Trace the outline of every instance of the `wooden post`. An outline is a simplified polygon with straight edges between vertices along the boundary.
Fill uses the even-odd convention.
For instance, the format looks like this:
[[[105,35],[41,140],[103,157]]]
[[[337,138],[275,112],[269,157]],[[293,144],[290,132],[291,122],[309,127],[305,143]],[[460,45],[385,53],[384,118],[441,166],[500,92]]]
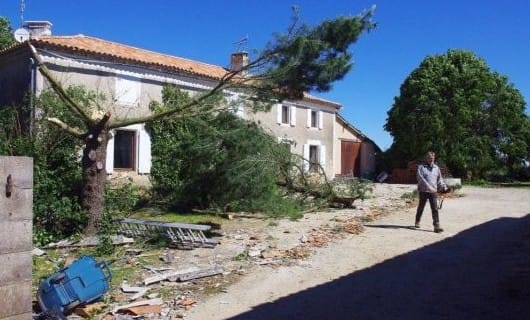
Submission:
[[[0,319],[19,320],[32,318],[32,258],[31,253],[33,248],[32,241],[33,163],[32,158],[24,157],[10,157],[0,156],[0,292]]]

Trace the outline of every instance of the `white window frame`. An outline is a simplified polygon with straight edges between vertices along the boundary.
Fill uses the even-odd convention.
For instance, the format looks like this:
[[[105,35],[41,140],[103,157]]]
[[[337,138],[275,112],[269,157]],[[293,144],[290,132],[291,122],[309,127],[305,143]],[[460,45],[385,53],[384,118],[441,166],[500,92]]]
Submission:
[[[317,147],[318,156],[319,160],[319,164],[324,168],[325,168],[326,160],[326,146],[322,144],[320,140],[308,140],[306,144],[303,145],[303,168],[305,172],[308,172],[310,168],[310,147],[313,146]]]
[[[307,108],[307,128],[317,129],[317,128],[321,130],[323,129],[323,111],[309,108],[308,110]],[[313,125],[313,114],[314,114],[316,118],[314,119],[316,124],[317,125]]]
[[[296,126],[296,106],[291,106],[283,104],[277,104],[277,123],[281,125],[285,125]],[[287,111],[287,119],[283,118],[284,111],[284,107]]]
[[[117,130],[134,132],[135,136],[135,152],[134,156],[135,158],[134,171],[140,174],[148,174],[150,173],[152,157],[151,154],[151,142],[149,134],[145,129],[145,124],[137,124],[112,130],[112,136],[109,140],[107,146],[106,169],[107,174],[111,174],[115,171],[114,164],[114,157],[115,143],[114,136]]]

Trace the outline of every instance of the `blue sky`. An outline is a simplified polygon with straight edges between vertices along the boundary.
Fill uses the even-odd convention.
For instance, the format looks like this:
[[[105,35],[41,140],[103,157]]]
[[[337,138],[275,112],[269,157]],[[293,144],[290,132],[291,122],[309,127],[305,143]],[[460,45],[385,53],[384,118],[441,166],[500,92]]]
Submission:
[[[352,124],[373,140],[384,150],[392,144],[392,138],[383,128],[389,110],[401,84],[426,56],[445,53],[449,49],[468,49],[487,62],[491,69],[504,75],[520,90],[526,101],[530,101],[530,1],[524,0],[338,0],[331,1],[315,0],[261,0],[199,0],[195,1],[145,0],[126,1],[107,0],[74,1],[70,0],[25,0],[24,20],[47,20],[53,23],[52,32],[56,35],[83,34],[168,54],[227,67],[230,53],[238,49],[237,41],[248,36],[248,40],[243,48],[251,52],[262,49],[265,43],[273,39],[273,33],[284,31],[290,24],[293,4],[299,6],[302,21],[314,25],[325,19],[356,14],[376,4],[375,19],[378,23],[377,29],[363,36],[351,49],[354,54],[354,68],[344,79],[336,83],[330,92],[316,95],[343,104],[341,114]],[[14,29],[21,26],[20,0],[0,0],[0,16],[8,17]]]

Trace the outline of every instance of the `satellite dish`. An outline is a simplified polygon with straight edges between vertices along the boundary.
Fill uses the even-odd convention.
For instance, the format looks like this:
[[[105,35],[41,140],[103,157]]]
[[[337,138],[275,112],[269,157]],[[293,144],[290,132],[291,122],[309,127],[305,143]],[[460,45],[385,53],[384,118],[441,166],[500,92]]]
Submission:
[[[24,28],[20,28],[16,30],[15,29],[14,36],[16,41],[19,42],[23,42],[29,39],[30,35],[30,34],[28,30]]]

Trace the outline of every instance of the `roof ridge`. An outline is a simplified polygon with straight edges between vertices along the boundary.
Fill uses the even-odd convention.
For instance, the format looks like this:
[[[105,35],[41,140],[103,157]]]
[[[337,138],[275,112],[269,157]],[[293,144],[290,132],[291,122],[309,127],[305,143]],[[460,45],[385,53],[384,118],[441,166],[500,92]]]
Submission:
[[[131,45],[109,40],[104,39],[93,36],[82,34],[78,34],[76,35],[51,35],[41,36],[34,39],[39,40],[43,40],[52,38],[86,38],[111,44],[119,46],[131,48],[137,50],[148,53],[153,54],[164,56],[170,58],[174,58],[186,61],[193,63],[197,63],[208,66],[226,69],[225,67],[213,64],[191,59],[169,54],[168,53],[164,53],[157,51],[150,50]]]

